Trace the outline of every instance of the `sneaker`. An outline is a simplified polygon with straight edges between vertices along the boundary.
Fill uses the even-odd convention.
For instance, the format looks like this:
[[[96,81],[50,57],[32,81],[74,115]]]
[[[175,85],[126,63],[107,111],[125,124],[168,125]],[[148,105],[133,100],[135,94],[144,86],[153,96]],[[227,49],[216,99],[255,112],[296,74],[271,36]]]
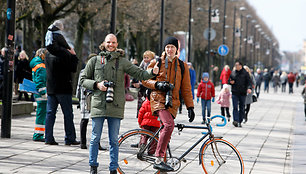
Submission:
[[[244,121],[244,125],[248,120],[248,118],[245,118]]]
[[[43,138],[39,139],[33,139],[33,141],[40,142],[45,142],[45,139]]]
[[[69,146],[72,145],[79,145],[80,143],[80,141],[76,141],[76,140],[73,142],[65,142],[65,145]]]
[[[90,169],[90,174],[97,174],[97,166],[91,166]]]
[[[242,127],[241,123],[238,123],[238,127]]]
[[[117,174],[117,170],[113,170],[109,172],[111,173],[109,174]]]
[[[158,164],[154,163],[153,168],[158,170],[162,172],[170,172],[175,170],[173,168],[162,161],[162,162]]]
[[[81,144],[80,147],[82,149],[87,149],[87,145],[85,144]]]
[[[53,142],[45,142],[46,145],[57,145],[59,144],[55,141],[51,141]]]
[[[236,127],[238,127],[238,122],[237,121],[233,121],[233,125]]]

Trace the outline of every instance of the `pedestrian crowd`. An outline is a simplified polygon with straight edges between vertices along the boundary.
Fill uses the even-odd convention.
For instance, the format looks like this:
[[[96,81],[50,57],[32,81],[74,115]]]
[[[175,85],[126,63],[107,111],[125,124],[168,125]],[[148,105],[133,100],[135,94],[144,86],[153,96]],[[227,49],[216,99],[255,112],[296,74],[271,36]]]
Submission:
[[[262,82],[264,86],[264,92],[269,94],[269,86],[273,87],[275,94],[281,87],[281,92],[285,94],[287,83],[289,87],[289,94],[293,94],[294,81],[297,85],[306,83],[304,75],[295,74],[277,70],[259,69],[254,72],[240,61],[236,61],[232,70],[229,65],[225,65],[219,75],[219,67],[213,67],[211,72],[199,72],[201,80],[197,85],[197,75],[191,63],[180,60],[178,55],[179,47],[179,41],[174,37],[167,37],[163,43],[163,52],[160,57],[150,50],[145,51],[142,56],[142,60],[139,66],[137,60],[130,61],[125,58],[124,51],[118,47],[117,37],[113,34],[108,34],[100,46],[100,52],[90,54],[86,60],[83,68],[78,76],[76,96],[79,100],[78,108],[81,114],[80,131],[80,141],[77,140],[76,135],[72,103],[73,91],[73,75],[77,70],[79,60],[73,48],[69,46],[62,33],[64,29],[63,23],[58,20],[48,27],[45,40],[45,48],[38,49],[32,59],[20,47],[16,47],[15,62],[14,90],[19,100],[35,101],[37,102],[36,117],[34,129],[33,140],[43,142],[47,145],[58,145],[53,133],[57,110],[59,104],[64,116],[65,145],[80,145],[81,149],[87,149],[87,127],[90,117],[92,121],[92,132],[89,144],[89,159],[90,173],[97,173],[99,164],[98,159],[98,150],[107,150],[99,144],[104,122],[107,121],[110,159],[109,170],[111,174],[117,173],[119,148],[118,139],[121,121],[124,117],[125,100],[134,100],[129,95],[131,88],[136,88],[138,101],[136,115],[140,128],[155,132],[163,125],[164,127],[159,134],[159,142],[150,144],[147,154],[156,157],[153,167],[158,170],[166,172],[175,170],[163,161],[164,156],[174,128],[174,120],[182,111],[182,104],[186,105],[188,119],[190,123],[195,119],[194,106],[194,99],[202,105],[201,124],[207,124],[210,120],[212,103],[216,102],[220,107],[220,114],[226,117],[236,127],[242,127],[242,123],[247,123],[251,105],[259,99]],[[37,92],[29,96],[27,91],[18,90],[18,84],[23,83],[24,79],[33,80]],[[3,64],[6,49],[2,48],[0,58],[0,92],[3,87]],[[142,136],[139,141],[132,145],[132,148],[140,148],[145,146],[147,142],[147,136]],[[305,101],[305,121],[306,119],[306,85],[302,93]],[[221,90],[216,96],[216,88],[220,82]],[[232,104],[233,112],[229,111]]]

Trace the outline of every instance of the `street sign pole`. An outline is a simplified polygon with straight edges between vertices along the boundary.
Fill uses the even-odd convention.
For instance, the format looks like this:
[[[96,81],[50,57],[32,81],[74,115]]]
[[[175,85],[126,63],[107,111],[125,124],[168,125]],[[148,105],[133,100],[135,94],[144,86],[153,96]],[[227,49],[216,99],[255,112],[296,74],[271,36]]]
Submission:
[[[10,138],[11,136],[11,121],[12,113],[11,115],[12,103],[12,85],[13,81],[14,63],[14,56],[13,58],[14,52],[15,20],[15,8],[16,0],[7,0],[7,8],[6,29],[6,48],[4,64],[3,69],[4,67],[3,73],[4,71],[3,92],[2,109],[1,130],[1,138]]]

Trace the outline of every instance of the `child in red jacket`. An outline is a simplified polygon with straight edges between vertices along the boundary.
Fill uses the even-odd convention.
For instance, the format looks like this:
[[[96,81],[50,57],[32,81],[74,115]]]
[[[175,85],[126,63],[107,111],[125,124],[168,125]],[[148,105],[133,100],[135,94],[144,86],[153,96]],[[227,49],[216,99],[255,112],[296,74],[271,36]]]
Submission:
[[[151,111],[150,100],[149,101],[150,95],[147,91],[146,94],[147,98],[146,99],[143,103],[139,111],[138,118],[138,122],[140,127],[144,129],[148,130],[154,133],[159,129],[160,125],[160,121],[157,118],[159,117],[153,115]],[[148,155],[154,155],[156,149],[157,143],[156,141],[153,141],[148,150]],[[144,135],[142,135],[141,138],[139,145],[140,147],[146,145],[148,137],[147,137]]]
[[[215,92],[214,86],[212,82],[209,79],[209,74],[206,72],[205,71],[202,75],[202,80],[199,86],[198,85],[197,96],[197,104],[199,101],[199,97],[201,97],[202,115],[203,119],[202,124],[205,124],[206,122],[206,107],[207,109],[207,117],[210,117],[211,111],[211,101],[214,102]]]

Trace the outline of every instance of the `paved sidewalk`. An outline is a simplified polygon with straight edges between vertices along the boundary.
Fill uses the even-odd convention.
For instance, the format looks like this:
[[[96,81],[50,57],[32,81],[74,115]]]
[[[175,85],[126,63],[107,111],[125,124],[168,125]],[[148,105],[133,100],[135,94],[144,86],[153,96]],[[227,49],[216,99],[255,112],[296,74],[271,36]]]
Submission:
[[[222,136],[237,147],[243,157],[245,165],[245,173],[264,174],[292,173],[297,174],[303,174],[306,170],[306,124],[304,115],[303,100],[300,94],[302,88],[295,89],[296,93],[292,95],[279,93],[275,94],[271,92],[268,94],[261,93],[259,101],[251,105],[249,117],[249,121],[240,128],[236,128],[230,123],[225,127],[222,128],[214,127],[214,133],[218,136]],[[14,117],[12,120],[12,137],[9,139],[0,139],[0,173],[89,173],[88,160],[88,150],[79,149],[79,146],[64,146],[64,140],[63,117],[59,108],[54,130],[55,140],[61,144],[58,146],[50,146],[40,142],[34,142],[31,140],[33,132],[35,120],[35,113],[29,116]],[[179,136],[175,128],[171,141],[171,147],[174,156],[178,156],[202,135],[200,130],[184,130]],[[197,174],[203,172],[198,160],[199,146],[186,156],[187,163],[182,163],[181,169],[176,173],[187,174]],[[125,119],[121,123],[120,134],[130,129],[137,128],[136,109],[137,101],[126,103]],[[192,123],[188,122],[187,110],[183,108],[183,114],[179,114],[174,122],[195,125],[200,125],[201,119],[201,108],[200,104],[195,104],[196,120]],[[99,151],[99,163],[100,161],[99,173],[108,173],[109,155],[109,151]],[[77,132],[77,137],[79,137],[79,128],[80,116],[79,111],[74,105],[75,125]],[[108,146],[107,133],[107,129],[104,129],[101,142],[103,146]],[[212,115],[219,114],[220,110],[219,105],[212,103]],[[90,138],[91,128],[91,121],[88,126],[88,143]]]

